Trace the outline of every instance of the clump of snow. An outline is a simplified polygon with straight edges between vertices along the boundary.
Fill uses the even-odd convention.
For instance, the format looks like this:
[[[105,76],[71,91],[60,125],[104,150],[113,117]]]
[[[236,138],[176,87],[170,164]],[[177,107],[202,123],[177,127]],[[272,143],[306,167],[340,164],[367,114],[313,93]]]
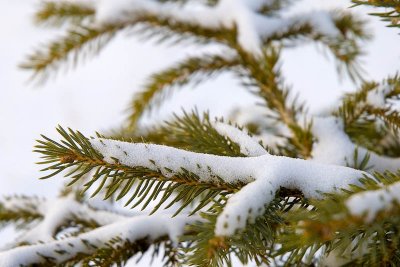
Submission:
[[[386,95],[392,91],[393,87],[386,83],[383,83],[383,84],[372,90],[368,92],[366,99],[366,103],[376,108],[386,108],[387,106]]]
[[[183,169],[187,170],[194,174],[198,175],[202,181],[218,181],[218,177],[223,179],[229,183],[234,183],[246,181],[249,182],[255,179],[248,175],[253,172],[254,164],[253,158],[246,158],[219,156],[192,152],[160,145],[137,143],[131,143],[105,139],[92,139],[90,141],[93,147],[97,150],[104,156],[104,160],[110,163],[115,163],[116,158],[120,164],[132,167],[144,167],[152,170],[161,172],[166,177],[172,177],[174,174],[181,173]],[[247,163],[240,167],[244,161]]]
[[[284,157],[272,156],[264,156],[262,161],[263,167],[259,167],[259,173],[256,177],[256,181],[245,186],[237,193],[229,199],[225,208],[217,220],[216,231],[216,235],[232,235],[236,230],[241,229],[246,225],[248,219],[253,222],[258,216],[263,214],[265,205],[269,203],[274,199],[276,191],[281,187],[300,190],[308,198],[321,198],[323,193],[334,192],[342,188],[348,188],[349,184],[358,184],[359,178],[363,177],[366,173],[346,167],[320,164],[315,162]]]
[[[371,166],[371,171],[377,171],[382,172],[386,170],[393,171],[397,171],[400,167],[400,158],[393,158],[382,156],[368,150],[353,143],[344,131],[343,124],[340,118],[334,117],[318,117],[313,119],[313,126],[312,131],[317,140],[313,145],[312,154],[313,160],[329,164],[342,165],[346,165],[346,163],[352,163],[354,157],[354,153],[357,148],[358,152],[358,163],[360,163],[366,155],[367,153],[370,155],[369,166]]]
[[[312,156],[313,160],[330,164],[342,165],[346,165],[346,159],[352,159],[356,147],[344,131],[343,124],[340,118],[334,117],[318,117],[313,119],[313,124],[312,133],[317,139],[313,146],[312,152]],[[365,153],[360,154],[361,161],[365,154]]]
[[[42,214],[46,211],[42,208],[45,203],[46,202],[44,198],[32,197],[23,197],[13,196],[11,197],[5,197],[1,202],[4,208],[4,209],[17,211],[18,210],[24,210],[29,212],[35,214],[37,213]]]
[[[246,130],[241,130],[235,127],[228,124],[216,121],[211,124],[216,130],[220,134],[228,138],[240,146],[240,152],[245,155],[250,156],[258,156],[268,154],[268,153],[255,139],[250,136]]]
[[[98,0],[96,7],[96,19],[99,24],[117,24],[132,21],[138,16],[145,14],[154,15],[158,17],[184,23],[188,23],[210,29],[231,28],[236,27],[238,32],[237,39],[238,43],[248,52],[258,55],[262,55],[262,42],[275,34],[284,32],[292,27],[302,25],[308,25],[312,27],[315,32],[331,37],[336,37],[341,34],[334,24],[333,15],[325,11],[316,11],[305,14],[300,14],[288,17],[268,17],[257,12],[262,6],[272,5],[274,1],[268,0],[221,0],[214,6],[191,2],[183,5],[175,3],[161,3],[160,1],[148,0]]]
[[[250,127],[256,124],[257,128],[253,136],[257,139],[261,141],[265,145],[271,148],[275,148],[279,146],[284,146],[286,139],[282,136],[291,136],[291,132],[286,125],[280,122],[273,118],[274,116],[273,112],[269,110],[262,106],[254,105],[244,107],[236,108],[231,112],[230,119],[239,125],[243,127]]]
[[[48,200],[32,198],[27,199],[21,198],[10,198],[3,203],[4,207],[9,210],[22,209],[26,210],[29,209],[42,215],[43,219],[35,226],[30,229],[17,239],[16,243],[26,242],[31,244],[41,241],[45,242],[54,240],[54,236],[58,228],[67,222],[67,221],[76,217],[89,221],[93,221],[99,225],[106,225],[126,218],[127,217],[110,212],[98,210],[95,210],[82,203],[77,202],[71,194],[69,196],[57,198],[56,200]]]
[[[197,153],[182,150],[165,146],[136,143],[132,143],[103,139],[92,139],[90,144],[104,156],[104,160],[114,164],[116,160],[121,164],[132,167],[144,167],[161,172],[164,176],[169,177],[181,173],[183,168],[190,172],[199,176],[200,182],[218,182],[217,177],[228,183],[244,182],[248,184],[228,200],[225,208],[218,218],[215,231],[217,235],[227,236],[232,235],[235,231],[244,227],[249,219],[253,220],[264,212],[264,205],[268,205],[275,196],[276,191],[281,187],[301,190],[306,197],[313,198],[320,198],[322,193],[333,192],[341,188],[347,188],[349,184],[358,184],[358,179],[368,174],[364,172],[346,167],[322,164],[315,162],[267,154],[251,157],[228,157]]]
[[[42,256],[52,257],[55,264],[60,264],[69,259],[71,259],[81,253],[93,253],[97,249],[106,247],[108,242],[114,238],[119,237],[132,242],[142,239],[147,238],[150,242],[160,237],[167,235],[173,240],[177,240],[177,237],[183,234],[186,225],[200,219],[193,216],[182,215],[171,218],[171,215],[154,215],[152,216],[142,215],[116,222],[79,235],[75,237],[68,237],[60,240],[26,246],[22,246],[0,253],[0,266],[5,267],[25,266],[42,263],[46,260]]]
[[[376,216],[380,211],[388,210],[393,207],[394,203],[400,204],[400,181],[391,185],[381,189],[377,190],[358,193],[352,196],[346,201],[346,205],[352,215],[357,216],[365,216],[365,222],[371,222]]]

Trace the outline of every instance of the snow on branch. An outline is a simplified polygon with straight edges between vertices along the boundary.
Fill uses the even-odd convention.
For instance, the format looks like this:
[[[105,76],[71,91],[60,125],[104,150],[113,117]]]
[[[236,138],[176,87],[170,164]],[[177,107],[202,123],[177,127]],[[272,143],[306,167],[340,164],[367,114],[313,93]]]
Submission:
[[[164,3],[152,0],[102,0],[96,2],[96,19],[99,24],[119,24],[131,21],[136,16],[148,15],[183,23],[188,23],[192,25],[208,29],[218,29],[225,28],[232,29],[236,27],[238,32],[237,41],[245,51],[261,56],[261,50],[262,42],[272,36],[285,32],[294,27],[307,26],[311,27],[315,33],[335,38],[341,35],[341,33],[336,26],[334,20],[334,15],[324,11],[314,12],[306,14],[299,14],[289,17],[268,17],[257,12],[263,7],[273,5],[274,1],[266,0],[221,0],[214,6],[190,3],[191,4]]]
[[[312,131],[317,140],[314,144],[312,152],[312,156],[315,161],[337,165],[345,165],[353,160],[355,150],[357,150],[359,155],[357,165],[363,160],[363,158],[369,155],[369,160],[368,162],[372,170],[380,172],[387,171],[397,171],[400,167],[400,158],[393,158],[379,155],[362,147],[359,147],[351,141],[347,134],[344,132],[342,120],[336,117],[326,117],[324,118],[315,118],[313,121],[313,127]]]
[[[365,218],[366,222],[371,222],[376,216],[380,211],[389,210],[395,204],[400,205],[400,182],[398,182],[378,190],[363,192],[353,195],[345,202],[351,214],[357,216],[361,216],[366,215]]]
[[[2,200],[1,201],[1,205],[3,209],[7,210],[18,211],[22,211],[20,210],[26,211],[30,213],[43,215],[44,213],[42,207],[46,202],[47,201],[43,198],[35,197],[13,196],[8,196],[10,197],[6,197]]]
[[[235,231],[244,227],[248,219],[252,220],[263,213],[265,205],[268,205],[275,196],[276,191],[282,187],[301,190],[306,197],[313,198],[320,198],[322,193],[333,192],[341,188],[346,188],[351,184],[358,184],[358,179],[368,174],[361,171],[345,167],[322,164],[315,162],[267,154],[253,157],[232,157],[218,156],[191,152],[165,146],[137,143],[132,143],[103,139],[91,139],[90,141],[93,147],[104,156],[104,160],[110,163],[117,163],[131,167],[142,167],[161,172],[166,178],[181,173],[185,170],[198,176],[201,182],[217,182],[221,180],[227,183],[236,183],[240,182],[248,184],[229,199],[225,208],[218,218],[215,231],[216,235],[227,236],[232,235]]]
[[[97,250],[106,247],[109,241],[117,237],[133,242],[144,239],[151,244],[151,242],[164,236],[168,236],[172,240],[176,240],[179,235],[183,234],[185,225],[193,222],[197,220],[194,216],[190,217],[183,215],[171,218],[171,215],[156,215],[150,216],[145,215],[141,216],[137,216],[113,223],[79,235],[75,237],[70,237],[55,241],[27,246],[22,246],[0,253],[0,266],[5,267],[23,266],[44,263],[46,259],[51,259],[53,264],[60,264],[83,254],[92,254]]]
[[[44,201],[37,206],[37,211],[43,216],[43,220],[35,226],[26,232],[15,241],[18,243],[24,243],[26,242],[32,244],[41,241],[45,242],[53,240],[57,230],[70,220],[73,220],[77,218],[89,222],[93,222],[100,226],[109,224],[126,218],[128,218],[111,212],[93,209],[82,203],[77,202],[71,194],[70,196],[57,198],[56,200],[50,200]],[[11,204],[6,202],[4,206],[9,209],[16,206],[20,206],[20,204],[14,200]]]
[[[398,96],[400,92],[400,82],[397,74],[395,77],[385,80],[367,93],[365,99],[366,103],[371,106],[375,108],[381,108],[383,109],[393,107],[394,103],[392,97],[395,97],[396,100],[398,100]]]
[[[243,155],[252,156],[259,156],[264,155],[269,153],[262,147],[255,139],[251,137],[245,129],[241,130],[231,125],[221,122],[217,121],[212,123],[213,126],[219,134],[228,138],[239,145],[240,151]]]

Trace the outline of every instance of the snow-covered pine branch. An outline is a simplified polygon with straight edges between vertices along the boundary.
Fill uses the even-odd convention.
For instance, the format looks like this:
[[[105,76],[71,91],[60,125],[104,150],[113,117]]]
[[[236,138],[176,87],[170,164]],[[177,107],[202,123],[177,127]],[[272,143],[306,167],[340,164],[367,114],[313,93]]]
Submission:
[[[14,248],[0,253],[0,266],[5,267],[25,266],[36,264],[61,264],[80,256],[89,255],[100,249],[105,248],[110,245],[109,242],[116,238],[121,238],[121,242],[129,242],[134,243],[138,241],[144,242],[149,246],[156,240],[160,238],[165,237],[176,241],[178,236],[184,234],[184,227],[188,224],[200,219],[194,216],[190,217],[186,215],[181,215],[171,219],[171,214],[163,215],[157,215],[149,216],[145,215],[128,218],[103,226],[99,227],[94,230],[75,236],[63,238],[63,239]],[[120,244],[112,244],[117,247]]]
[[[226,183],[243,183],[248,184],[229,199],[223,213],[219,216],[215,230],[217,235],[232,235],[235,231],[244,227],[248,219],[253,220],[263,213],[265,205],[272,201],[277,190],[281,187],[292,189],[299,189],[307,198],[317,198],[322,197],[322,193],[334,192],[342,188],[346,188],[351,184],[358,184],[358,179],[369,175],[365,172],[345,167],[322,164],[310,161],[266,154],[261,156],[244,158],[236,157],[227,157],[196,153],[159,145],[132,143],[103,139],[90,139],[92,146],[104,156],[104,160],[111,164],[116,163],[131,167],[144,167],[156,171],[160,171],[165,177],[171,177],[185,170],[198,176],[201,182],[213,182],[217,183],[221,180]]]
[[[397,182],[381,189],[362,192],[354,195],[349,198],[346,202],[346,204],[351,214],[355,216],[365,216],[366,222],[371,222],[376,217],[378,213],[386,210],[390,210],[394,205],[400,205],[400,182]]]
[[[36,15],[38,22],[58,25],[70,21],[70,27],[65,36],[50,43],[46,48],[38,49],[21,66],[34,72],[43,78],[62,66],[62,60],[68,63],[77,61],[81,52],[91,52],[87,48],[94,47],[97,53],[117,32],[138,25],[136,33],[142,33],[149,36],[160,36],[159,40],[186,40],[191,39],[203,41],[215,41],[234,49],[244,51],[255,56],[261,56],[266,44],[276,41],[284,44],[295,39],[305,40],[322,43],[331,51],[338,61],[343,63],[352,77],[358,75],[356,61],[361,51],[360,40],[368,37],[362,26],[362,21],[347,13],[329,12],[323,10],[291,15],[283,15],[276,9],[277,1],[265,0],[222,0],[214,5],[189,1],[185,3],[169,2],[153,0],[120,0],[116,1],[102,0],[77,0],[71,1],[66,0],[54,2],[45,3]],[[262,12],[269,9],[274,12]]]
[[[251,137],[247,131],[243,129],[241,130],[234,126],[218,121],[216,121],[211,124],[217,131],[220,134],[228,138],[240,146],[240,152],[245,155],[250,157],[255,156],[259,156],[264,155],[269,153],[261,145],[255,139]]]
[[[39,152],[49,174],[44,179],[62,173],[71,180],[69,184],[80,183],[86,195],[89,188],[117,202],[131,196],[125,203],[133,209],[139,206],[144,209],[157,202],[148,218],[140,215],[131,217],[93,208],[82,198],[82,202],[62,194],[57,201],[17,199],[0,204],[0,222],[27,226],[14,248],[0,253],[0,265],[37,264],[55,264],[110,265],[117,264],[169,238],[179,244],[172,249],[191,265],[206,266],[231,265],[231,255],[235,254],[244,265],[253,259],[258,265],[268,264],[278,256],[287,265],[315,263],[320,254],[328,254],[340,246],[351,254],[359,246],[370,250],[360,258],[363,265],[377,265],[376,259],[392,264],[398,259],[399,221],[397,208],[399,175],[394,173],[371,173],[375,171],[398,171],[400,151],[398,136],[400,117],[392,100],[397,100],[400,93],[398,75],[382,84],[364,83],[359,91],[344,98],[343,106],[326,117],[313,117],[286,84],[280,68],[281,56],[280,51],[304,41],[323,44],[353,79],[358,75],[357,61],[362,52],[361,42],[369,37],[363,21],[349,13],[337,11],[316,11],[305,13],[285,12],[291,1],[269,0],[172,1],[156,0],[64,0],[45,2],[36,14],[36,21],[45,25],[66,26],[66,35],[35,51],[22,66],[39,75],[58,70],[62,62],[75,63],[89,55],[94,55],[121,31],[128,29],[147,38],[156,37],[158,41],[193,41],[197,44],[217,43],[221,49],[210,55],[198,54],[152,76],[131,104],[130,126],[109,138],[100,135],[90,140],[77,131],[57,129],[63,139],[57,142],[46,137],[38,141],[35,152]],[[194,113],[152,129],[143,135],[136,123],[153,105],[159,105],[171,88],[186,85],[225,71],[233,71],[244,87],[262,99],[261,107],[268,111],[261,118],[265,127],[258,120],[254,129],[241,129],[219,121],[213,122]],[[268,150],[249,134],[255,132],[261,136],[269,128],[276,139],[270,140]],[[161,208],[168,209],[168,214],[152,214]],[[382,203],[371,205],[372,210],[368,211],[369,203],[382,198]],[[74,229],[74,220],[80,221],[82,228]]]
[[[368,163],[371,171],[383,172],[386,171],[397,171],[400,167],[400,158],[393,158],[377,154],[353,143],[343,130],[343,123],[340,118],[334,117],[327,117],[325,118],[315,118],[313,121],[313,133],[317,140],[314,144],[312,155],[314,160],[330,164],[341,165],[343,166],[347,164],[359,164],[367,155],[369,158]],[[357,149],[358,155],[357,162],[353,162],[354,154]]]
[[[147,0],[126,0],[110,1],[104,0],[98,2],[96,6],[96,20],[101,24],[122,24],[126,21],[130,21],[135,16],[141,16],[145,14],[156,16],[156,17],[212,29],[220,29],[224,28],[231,29],[236,27],[238,32],[237,41],[246,51],[257,55],[261,54],[262,41],[270,38],[270,37],[287,31],[291,28],[306,25],[310,26],[316,33],[334,38],[342,35],[335,24],[335,18],[332,14],[322,11],[282,18],[267,17],[256,12],[264,6],[272,5],[274,1],[266,0],[236,0],[238,1],[225,0],[219,1],[216,6],[210,6],[202,4],[190,5],[183,5],[172,3],[160,3],[159,1]]]
[[[42,217],[41,221],[20,236],[14,243],[27,243],[32,244],[40,241],[45,242],[53,240],[58,229],[66,224],[70,221],[74,221],[85,222],[89,224],[94,224],[101,226],[113,223],[127,218],[127,217],[112,212],[94,209],[85,204],[76,201],[73,195],[67,195],[69,196],[59,198],[55,200],[44,200],[40,203],[35,203],[35,208]],[[26,204],[18,198],[11,198],[3,202],[2,202],[4,209],[10,210],[17,210],[21,208],[25,208]]]
[[[348,188],[351,184],[358,185],[360,178],[371,177],[368,173],[343,166],[353,157],[356,148],[360,153],[360,161],[369,154],[372,170],[396,170],[399,159],[381,156],[353,144],[342,128],[340,122],[340,118],[335,117],[315,118],[312,132],[316,139],[313,147],[312,160],[307,160],[271,155],[246,132],[227,124],[217,121],[210,124],[216,129],[218,133],[239,146],[241,153],[251,157],[231,157],[197,153],[161,145],[138,143],[131,143],[101,138],[87,140],[83,135],[79,137],[71,131],[82,150],[63,150],[58,157],[64,158],[63,154],[84,153],[90,163],[94,154],[98,163],[89,168],[93,168],[103,161],[110,166],[116,166],[120,171],[129,173],[129,167],[133,170],[150,170],[145,172],[152,176],[158,173],[163,177],[160,181],[165,182],[169,181],[174,182],[175,177],[182,177],[191,174],[199,185],[203,184],[219,186],[228,185],[241,189],[229,198],[223,211],[218,218],[215,231],[216,235],[227,236],[232,235],[238,230],[244,228],[249,220],[253,221],[264,212],[265,207],[274,199],[277,191],[281,188],[299,190],[307,198],[321,198],[324,193],[331,193]],[[157,190],[151,194],[151,198],[155,197],[163,188],[161,183]],[[71,139],[66,132],[59,131],[67,140]],[[71,143],[70,147],[78,149],[78,145]],[[81,156],[73,156],[72,162]],[[128,176],[124,179],[132,179],[135,177]],[[46,153],[42,149],[39,153]]]

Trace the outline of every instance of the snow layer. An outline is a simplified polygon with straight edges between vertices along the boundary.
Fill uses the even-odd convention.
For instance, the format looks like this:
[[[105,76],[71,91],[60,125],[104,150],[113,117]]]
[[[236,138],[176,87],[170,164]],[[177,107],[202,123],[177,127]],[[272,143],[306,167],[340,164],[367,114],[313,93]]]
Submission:
[[[164,176],[169,177],[182,172],[182,168],[199,176],[201,182],[218,182],[217,177],[228,183],[244,182],[248,184],[228,200],[226,207],[218,218],[215,231],[217,235],[227,236],[232,235],[235,231],[244,227],[248,219],[253,220],[264,212],[264,206],[269,204],[274,197],[277,190],[281,187],[301,190],[306,197],[313,198],[320,198],[322,193],[333,192],[340,188],[347,188],[349,184],[358,184],[358,179],[368,174],[364,172],[341,166],[328,165],[310,161],[266,154],[260,156],[243,158],[219,156],[191,152],[165,146],[137,143],[132,143],[103,139],[92,139],[90,141],[93,147],[103,155],[106,162],[113,163],[117,160],[121,164],[132,167],[145,167],[155,171],[160,171]]]
[[[375,171],[382,172],[386,170],[393,171],[397,171],[400,167],[400,158],[392,158],[379,155],[362,147],[359,147],[351,141],[344,131],[342,120],[335,117],[314,118],[312,131],[317,140],[313,145],[312,154],[313,160],[329,164],[340,165],[346,165],[346,163],[353,163],[353,158],[355,150],[358,149],[358,163],[361,162],[367,153],[370,155],[369,165],[372,167],[370,171]]]
[[[376,108],[386,108],[388,107],[386,99],[386,95],[392,91],[393,87],[386,83],[383,83],[375,89],[368,92],[366,99],[367,104],[368,104]]]
[[[398,182],[393,184],[382,189],[377,190],[373,191],[369,191],[356,194],[349,198],[346,202],[346,204],[351,214],[357,216],[361,216],[365,215],[366,222],[371,222],[376,216],[378,212],[390,209],[395,203],[400,205],[400,182]]]
[[[158,17],[199,26],[205,28],[211,29],[230,28],[237,27],[238,32],[237,41],[246,51],[259,55],[262,53],[261,45],[263,39],[266,39],[275,34],[283,32],[294,26],[305,25],[309,25],[313,27],[314,31],[326,36],[333,37],[340,35],[340,31],[336,27],[332,18],[332,14],[325,11],[314,11],[307,14],[300,14],[290,17],[283,18],[275,17],[269,17],[262,15],[256,12],[263,6],[270,5],[274,2],[270,0],[220,0],[216,6],[212,6],[196,3],[191,3],[183,5],[174,3],[162,3],[158,1],[150,0],[98,0],[96,8],[96,19],[99,24],[118,24],[133,21],[135,17],[145,14],[154,15]]]
[[[171,215],[154,215],[152,216],[139,216],[131,218],[98,228],[92,231],[80,235],[76,237],[70,237],[59,240],[46,243],[19,247],[0,253],[0,266],[5,267],[25,266],[37,263],[39,264],[44,262],[44,258],[39,255],[54,257],[55,263],[59,264],[67,260],[72,258],[80,253],[94,253],[95,247],[100,248],[106,247],[107,242],[116,237],[121,237],[125,240],[133,242],[140,239],[147,238],[150,242],[160,237],[167,235],[173,240],[183,233],[185,225],[199,219],[195,217],[190,217],[183,215],[171,218]],[[58,253],[55,251],[65,251],[65,253]]]
[[[239,125],[243,127],[250,127],[256,125],[257,129],[256,128],[257,133],[254,133],[253,138],[262,141],[262,143],[268,147],[272,148],[276,148],[279,146],[284,146],[286,139],[282,136],[291,136],[291,132],[286,125],[282,123],[277,121],[274,117],[274,113],[263,106],[255,105],[250,105],[252,106],[247,106],[233,109],[230,115],[230,119]]]
[[[54,240],[54,236],[58,228],[64,224],[69,220],[75,218],[80,218],[87,221],[92,221],[100,225],[105,225],[128,218],[111,212],[110,212],[93,209],[82,203],[77,202],[71,194],[70,196],[57,198],[56,200],[52,200],[34,199],[35,203],[34,205],[35,209],[34,212],[37,212],[43,216],[43,220],[35,226],[26,232],[14,242],[19,243],[26,242],[32,244],[41,241],[45,242]],[[4,207],[9,210],[18,209],[33,209],[33,204],[26,201],[32,201],[32,199],[17,198],[12,198],[4,201]]]
[[[259,156],[264,155],[269,153],[254,139],[250,136],[246,130],[241,130],[233,126],[218,121],[212,123],[213,127],[217,130],[218,133],[228,138],[240,146],[240,150],[242,154],[249,156]]]

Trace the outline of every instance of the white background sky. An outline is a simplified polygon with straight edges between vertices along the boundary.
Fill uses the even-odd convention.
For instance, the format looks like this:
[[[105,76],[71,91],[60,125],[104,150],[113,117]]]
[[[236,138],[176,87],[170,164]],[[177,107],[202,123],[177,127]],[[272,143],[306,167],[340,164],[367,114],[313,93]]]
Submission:
[[[28,83],[29,73],[19,70],[17,66],[34,48],[59,34],[57,31],[35,27],[32,22],[32,14],[38,1],[34,0],[0,0],[0,39],[0,195],[19,193],[53,196],[57,194],[60,177],[38,182],[38,167],[33,163],[39,159],[32,151],[36,139],[42,134],[55,137],[55,128],[58,124],[80,130],[89,135],[97,131],[101,132],[121,124],[127,114],[126,109],[135,91],[139,90],[145,79],[149,74],[198,51],[197,47],[167,47],[163,45],[156,46],[133,37],[121,35],[110,43],[100,56],[81,65],[75,70],[65,73],[61,72],[56,79],[50,80],[43,86],[36,87]],[[332,103],[340,96],[341,92],[354,90],[355,86],[349,80],[339,81],[332,58],[314,45],[304,45],[298,48],[285,51],[282,63],[283,70],[287,83],[293,86],[293,90],[300,93],[301,99],[307,101],[312,111],[316,111]],[[173,111],[179,112],[181,108],[190,109],[196,105],[200,110],[209,109],[214,115],[224,115],[232,106],[254,104],[254,98],[244,90],[238,87],[237,81],[233,80],[231,75],[224,75],[191,90],[185,89],[176,94],[157,114],[158,119],[165,119]],[[366,17],[372,22],[368,24],[375,36],[374,40],[364,46],[369,53],[363,59],[368,78],[379,80],[400,70],[400,42],[399,29],[387,29],[382,22],[370,17]],[[298,2],[296,10],[308,11],[319,8],[351,6],[349,0],[306,0]],[[365,16],[366,8],[351,9]]]

